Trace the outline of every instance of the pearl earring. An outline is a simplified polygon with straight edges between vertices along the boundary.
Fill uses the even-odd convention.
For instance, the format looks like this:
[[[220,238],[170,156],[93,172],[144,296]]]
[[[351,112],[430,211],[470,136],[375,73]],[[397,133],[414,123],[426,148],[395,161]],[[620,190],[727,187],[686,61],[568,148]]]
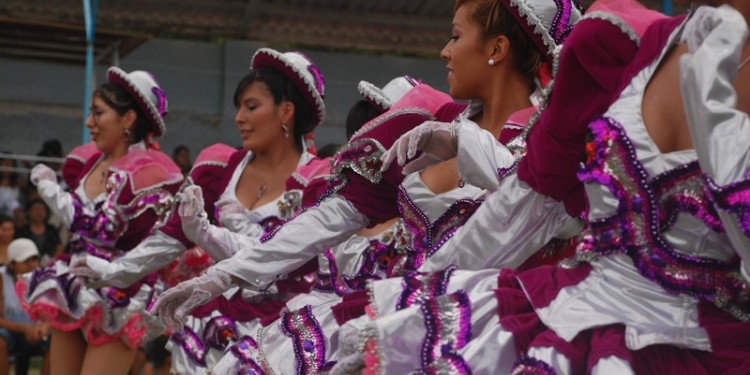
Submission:
[[[491,66],[493,66],[495,63],[494,59],[490,58],[488,61],[488,64]]]

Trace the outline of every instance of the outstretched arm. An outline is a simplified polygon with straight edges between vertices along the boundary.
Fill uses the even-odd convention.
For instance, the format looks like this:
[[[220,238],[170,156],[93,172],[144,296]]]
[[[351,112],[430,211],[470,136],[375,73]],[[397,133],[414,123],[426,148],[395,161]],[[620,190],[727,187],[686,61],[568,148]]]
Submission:
[[[750,218],[748,214],[750,185],[750,122],[748,114],[737,109],[737,95],[732,85],[738,70],[739,58],[749,32],[743,16],[729,6],[717,8],[699,8],[690,28],[686,29],[687,39],[691,52],[680,59],[681,87],[692,140],[699,159],[700,166],[708,181],[708,189],[729,237],[742,262],[742,272],[746,280],[750,280]]]

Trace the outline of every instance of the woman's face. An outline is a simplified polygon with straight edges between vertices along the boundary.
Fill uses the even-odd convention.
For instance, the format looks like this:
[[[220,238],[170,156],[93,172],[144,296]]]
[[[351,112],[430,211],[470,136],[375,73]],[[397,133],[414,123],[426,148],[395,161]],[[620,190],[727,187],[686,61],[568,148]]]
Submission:
[[[292,132],[293,124],[289,123],[284,124],[281,107],[275,104],[267,85],[263,82],[255,81],[248,85],[241,94],[235,121],[239,127],[243,148],[255,152],[261,152],[271,147],[285,138],[282,124],[286,125],[290,137],[294,136]]]
[[[13,239],[15,232],[13,222],[7,221],[0,224],[0,243],[9,244]]]
[[[36,202],[30,207],[29,212],[29,220],[33,222],[40,223],[45,221],[47,216],[47,207],[41,202]]]
[[[90,110],[90,114],[86,121],[85,125],[89,130],[90,138],[96,145],[98,150],[104,153],[109,154],[118,149],[124,146],[126,150],[129,142],[124,130],[130,127],[135,120],[135,112],[130,110],[121,116],[103,100],[95,95]]]
[[[441,52],[441,57],[448,62],[446,68],[448,72],[447,82],[450,87],[450,94],[454,99],[465,100],[477,98],[479,90],[485,83],[485,75],[481,72],[485,72],[488,67],[488,56],[484,51],[484,46],[479,43],[480,30],[478,26],[469,18],[473,9],[471,5],[463,5],[456,10],[453,21],[451,38]]]
[[[22,262],[12,262],[13,266],[12,268],[15,275],[21,275],[30,272],[39,268],[39,256],[33,256]]]

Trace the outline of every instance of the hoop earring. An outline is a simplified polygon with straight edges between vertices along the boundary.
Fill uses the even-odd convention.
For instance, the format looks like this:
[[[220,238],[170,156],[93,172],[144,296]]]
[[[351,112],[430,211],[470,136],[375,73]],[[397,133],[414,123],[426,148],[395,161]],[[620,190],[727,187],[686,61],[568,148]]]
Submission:
[[[488,61],[488,65],[493,66],[495,64],[495,60],[491,58]]]
[[[126,142],[131,143],[132,143],[131,133],[130,129],[125,129],[124,133],[126,138]]]
[[[285,138],[289,138],[289,131],[286,125],[284,124],[282,124],[281,127]]]

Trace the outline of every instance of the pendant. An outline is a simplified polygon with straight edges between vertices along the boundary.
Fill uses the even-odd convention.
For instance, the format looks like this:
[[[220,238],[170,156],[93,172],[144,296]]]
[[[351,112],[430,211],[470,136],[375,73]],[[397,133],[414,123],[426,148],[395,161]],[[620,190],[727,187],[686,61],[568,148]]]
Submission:
[[[258,190],[258,194],[257,196],[259,200],[263,194],[266,190],[266,185],[264,184],[262,184]]]

